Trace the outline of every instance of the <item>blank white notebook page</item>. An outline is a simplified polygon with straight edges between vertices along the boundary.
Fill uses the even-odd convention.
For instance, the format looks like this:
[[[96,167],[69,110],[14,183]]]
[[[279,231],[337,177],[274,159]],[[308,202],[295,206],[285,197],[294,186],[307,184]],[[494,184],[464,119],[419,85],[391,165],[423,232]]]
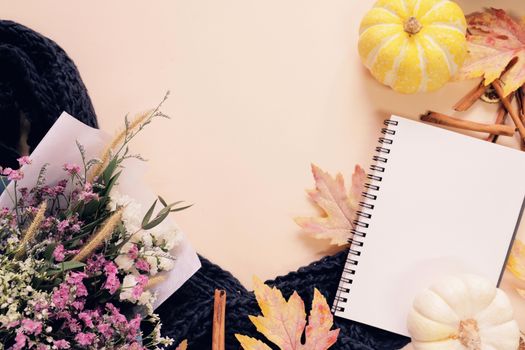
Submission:
[[[407,336],[406,318],[416,294],[443,276],[452,273],[476,273],[498,283],[519,221],[525,195],[525,153],[471,137],[400,117],[394,116],[390,119],[398,124],[388,126],[396,135],[385,135],[393,144],[380,144],[391,152],[377,155],[387,159],[386,163],[376,162],[377,166],[384,167],[384,172],[375,171],[370,174],[380,177],[381,181],[370,181],[380,189],[368,189],[368,193],[377,196],[376,200],[368,199],[363,201],[374,206],[372,210],[362,209],[372,217],[358,219],[369,226],[357,229],[367,234],[365,238],[355,237],[364,243],[362,247],[353,244],[351,248],[362,253],[357,257],[349,256],[358,262],[357,267],[348,263],[347,268],[356,271],[353,275],[343,273],[340,289],[350,291],[340,293],[336,315]],[[345,282],[347,277],[352,283]]]

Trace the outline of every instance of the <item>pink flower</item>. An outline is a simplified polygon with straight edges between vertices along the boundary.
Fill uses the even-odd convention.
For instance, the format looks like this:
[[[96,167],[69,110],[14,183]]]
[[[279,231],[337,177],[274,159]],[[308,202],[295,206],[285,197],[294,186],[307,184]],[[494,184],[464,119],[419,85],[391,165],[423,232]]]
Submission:
[[[23,319],[22,322],[21,327],[23,330],[25,334],[30,334],[39,335],[42,331],[42,323],[38,321],[34,321],[30,319]]]
[[[110,317],[110,322],[115,325],[119,323],[124,323],[124,325],[127,321],[126,317],[120,313],[119,309],[112,304],[110,303],[106,303],[106,308],[110,311],[112,315]]]
[[[130,341],[134,340],[140,332],[140,329],[141,317],[138,313],[128,324],[129,328],[128,329],[129,333],[127,337]]]
[[[24,173],[20,170],[13,170],[9,168],[6,169],[10,169],[9,174],[5,174],[5,169],[4,171],[4,175],[8,175],[7,176],[10,181],[18,181],[24,178]]]
[[[78,174],[80,171],[80,166],[76,164],[69,163],[65,163],[63,167],[63,169],[67,172],[72,176]]]
[[[138,270],[145,272],[149,272],[150,268],[150,267],[149,263],[145,260],[144,259],[140,259],[136,261],[135,266]]]
[[[72,333],[79,333],[82,328],[82,327],[79,322],[75,319],[69,319],[67,323],[66,323],[69,329]]]
[[[54,339],[53,344],[57,349],[69,349],[70,347],[70,343],[68,341],[64,340],[55,340]]]
[[[104,265],[105,267],[106,261],[106,260],[103,256],[99,254],[95,254],[88,258],[87,263],[85,270],[88,274],[94,274],[101,270]]]
[[[76,287],[76,297],[78,297],[87,296],[88,294],[87,290],[85,286],[82,282],[84,278],[88,277],[86,273],[80,272],[72,272],[68,275],[67,279],[67,283]]]
[[[67,220],[63,220],[58,223],[57,228],[60,233],[64,233],[64,232],[69,226],[69,221]]]
[[[93,328],[94,326],[90,313],[86,312],[81,312],[78,314],[78,318],[82,321],[83,321],[87,328],[88,327]]]
[[[75,341],[80,345],[84,345],[85,346],[90,345],[94,345],[92,344],[96,338],[96,335],[93,333],[89,333],[91,332],[86,333],[80,332],[82,333],[78,333],[75,337]]]
[[[26,340],[28,339],[25,335],[21,333],[17,333],[16,337],[15,338],[15,343],[12,348],[14,350],[20,350],[24,348],[26,344]]]
[[[58,289],[54,291],[52,296],[52,300],[55,306],[60,310],[65,308],[68,303],[69,299],[69,286],[64,282],[59,285]]]
[[[61,244],[60,244],[56,246],[53,253],[53,256],[57,262],[61,262],[64,261],[65,257],[65,250],[63,245]]]
[[[133,259],[133,260],[137,258],[138,256],[138,248],[136,244],[132,244],[127,254],[128,254],[129,258]]]
[[[113,262],[109,262],[105,265],[104,270],[106,274],[106,281],[104,285],[104,288],[109,290],[110,293],[113,294],[119,289],[120,285],[120,281],[118,277],[117,276],[117,271],[118,271],[116,266]]]
[[[136,276],[136,278],[137,284],[133,287],[132,292],[132,297],[138,300],[142,294],[145,287],[148,281],[148,277],[145,275],[138,275],[140,276]]]
[[[98,199],[98,195],[92,191],[92,184],[90,183],[86,183],[84,186],[83,190],[78,194],[78,199],[82,201],[88,202],[95,199]]]
[[[30,160],[29,156],[23,156],[17,159],[17,160],[20,166],[31,164],[31,158]]]
[[[113,336],[114,332],[110,324],[102,323],[104,324],[99,324],[97,327],[98,332],[103,335],[106,339],[110,339]]]

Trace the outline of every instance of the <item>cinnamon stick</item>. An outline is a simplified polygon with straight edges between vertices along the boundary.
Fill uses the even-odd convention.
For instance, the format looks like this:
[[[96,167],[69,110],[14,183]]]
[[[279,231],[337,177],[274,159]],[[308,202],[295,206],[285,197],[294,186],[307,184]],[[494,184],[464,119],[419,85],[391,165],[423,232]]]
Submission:
[[[515,93],[516,98],[518,106],[518,112],[523,123],[525,123],[525,117],[524,98],[524,86],[522,85]]]
[[[504,124],[507,116],[508,114],[506,109],[502,103],[500,102],[497,112],[497,116],[495,122],[495,124]],[[499,135],[491,134],[487,137],[487,141],[494,143],[497,142]],[[514,96],[514,93],[513,93],[509,95],[509,100],[511,103]],[[518,95],[516,94],[517,99],[519,102],[518,98]]]
[[[508,98],[504,96],[502,85],[500,80],[496,79],[492,84],[495,90],[513,121],[516,126],[521,138],[523,143],[525,140],[525,127],[520,117],[517,112],[512,106]]]
[[[478,85],[471,90],[453,106],[454,110],[459,111],[465,111],[469,109],[483,94],[484,93],[486,88],[483,81],[481,81]]]
[[[481,132],[486,132],[492,134],[510,136],[514,135],[515,131],[513,127],[505,125],[495,125],[479,123],[455,118],[441,113],[430,111],[425,114],[420,116],[420,119],[423,121],[446,126],[467,130]]]
[[[214,307],[213,322],[212,345],[212,350],[225,350],[225,321],[226,299],[226,291],[216,289],[214,296]]]

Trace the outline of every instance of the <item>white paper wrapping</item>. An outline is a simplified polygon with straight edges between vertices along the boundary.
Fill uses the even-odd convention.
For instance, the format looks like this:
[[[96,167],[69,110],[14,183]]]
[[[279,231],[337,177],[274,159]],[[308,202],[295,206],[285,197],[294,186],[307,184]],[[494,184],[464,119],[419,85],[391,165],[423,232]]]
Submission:
[[[32,164],[22,168],[25,175],[23,179],[18,182],[18,187],[35,187],[40,170],[45,164],[49,163],[46,178],[46,184],[54,184],[64,178],[66,174],[63,169],[64,163],[72,163],[82,165],[82,158],[77,146],[76,141],[85,147],[86,159],[98,158],[111,138],[108,134],[100,130],[87,126],[64,111],[30,156]],[[173,269],[165,273],[167,278],[152,289],[159,294],[154,306],[156,308],[186,282],[201,266],[196,253],[182,232],[177,228],[182,236],[181,242],[172,252],[176,259]],[[142,204],[145,212],[156,198],[155,194],[144,184],[142,179],[143,169],[141,162],[135,159],[127,159],[121,176],[118,181],[118,189],[121,194],[126,194]],[[0,197],[0,207],[14,207],[8,192],[13,194],[13,183],[10,183]],[[174,222],[169,222],[169,224],[176,226]],[[172,220],[169,216],[166,220]]]

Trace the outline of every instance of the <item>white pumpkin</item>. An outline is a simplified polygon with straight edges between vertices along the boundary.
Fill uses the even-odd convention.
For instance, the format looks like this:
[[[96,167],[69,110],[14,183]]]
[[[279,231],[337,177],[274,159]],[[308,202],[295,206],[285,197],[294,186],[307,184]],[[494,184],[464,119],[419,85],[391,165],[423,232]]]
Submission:
[[[412,347],[416,350],[517,350],[519,345],[520,333],[517,323],[514,319],[513,310],[509,300],[505,293],[488,280],[474,275],[460,275],[447,277],[417,296],[409,313],[407,325],[412,339]]]

